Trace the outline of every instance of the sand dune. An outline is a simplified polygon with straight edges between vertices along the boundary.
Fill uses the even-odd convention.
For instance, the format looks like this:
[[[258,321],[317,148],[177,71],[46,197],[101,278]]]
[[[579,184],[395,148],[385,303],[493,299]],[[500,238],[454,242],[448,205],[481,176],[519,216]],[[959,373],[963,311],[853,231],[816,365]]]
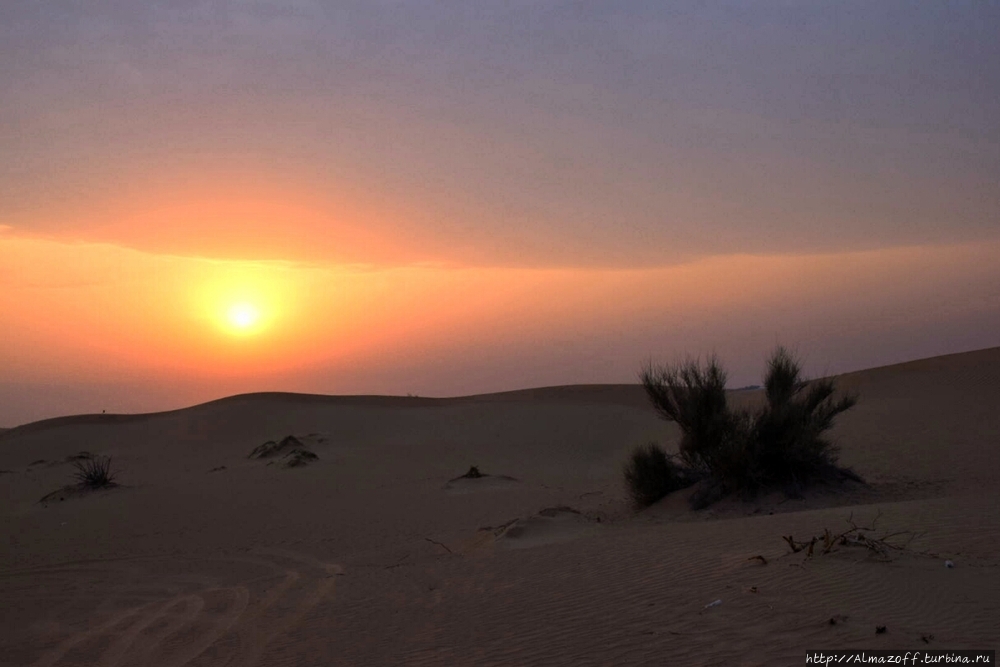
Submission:
[[[798,501],[770,495],[751,504],[728,501],[694,513],[679,495],[635,515],[627,506],[620,469],[631,448],[653,439],[675,448],[678,432],[652,412],[640,387],[623,385],[558,387],[449,399],[250,394],[162,414],[65,416],[0,432],[0,532],[0,665],[280,665],[437,664],[441,665],[642,664],[745,665],[801,664],[806,648],[995,648],[1000,637],[1000,455],[1000,347],[852,373],[837,382],[861,393],[860,405],[843,416],[834,433],[845,462],[870,482],[837,492],[817,491]],[[825,555],[791,554],[781,536],[802,538],[846,528],[849,516],[888,532],[907,531],[908,546],[881,563],[861,547],[845,547]],[[43,497],[71,482],[74,456],[83,451],[113,457],[121,486],[41,503]],[[290,436],[315,457],[298,466],[274,465],[275,458],[249,458],[255,447]],[[474,479],[460,477],[473,465],[489,476]],[[738,402],[758,400],[751,390],[733,395]]]

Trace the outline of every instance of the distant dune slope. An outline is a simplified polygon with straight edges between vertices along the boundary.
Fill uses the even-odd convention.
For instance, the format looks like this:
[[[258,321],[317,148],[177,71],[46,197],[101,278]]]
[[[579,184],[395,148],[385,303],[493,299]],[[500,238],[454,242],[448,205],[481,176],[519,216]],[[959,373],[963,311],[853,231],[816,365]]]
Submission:
[[[639,385],[584,385],[540,388],[456,398],[361,396],[328,396],[286,393],[259,393],[234,396],[175,411],[136,415],[77,415],[45,420],[0,432],[0,468],[24,465],[32,460],[62,458],[80,450],[118,450],[120,455],[142,452],[169,465],[181,451],[200,457],[232,448],[232,452],[292,433],[333,430],[341,442],[377,447],[405,436],[414,444],[432,448],[441,442],[467,441],[474,450],[518,438],[532,442],[549,441],[545,451],[554,458],[562,451],[590,451],[591,461],[608,461],[642,440],[654,439],[670,445],[676,440],[676,428],[658,419]],[[1000,462],[993,449],[1000,436],[1000,347],[848,373],[837,379],[842,388],[860,393],[860,405],[842,416],[833,434],[842,451],[842,461],[875,480],[924,479],[942,483],[978,483],[998,478]],[[738,404],[758,400],[761,393],[752,391],[732,394]]]
[[[92,414],[55,417],[10,428],[0,428],[0,435],[10,431],[25,432],[37,429],[78,424],[102,424],[121,423],[218,407],[225,408],[232,404],[285,405],[354,405],[368,407],[425,407],[487,402],[492,403],[538,401],[544,402],[617,404],[638,407],[646,406],[648,402],[640,384],[589,384],[542,387],[450,398],[408,397],[373,395],[324,395],[287,392],[260,392],[230,396],[189,407],[164,412],[132,414]],[[922,384],[935,385],[936,390],[944,389],[950,395],[967,391],[984,392],[983,399],[988,399],[997,389],[997,381],[1000,377],[1000,347],[946,355],[847,373],[837,376],[843,387],[874,389],[882,395],[886,389],[894,389],[902,381],[918,377]],[[734,393],[754,395],[754,390],[738,389]],[[910,401],[910,394],[905,391],[898,400]]]

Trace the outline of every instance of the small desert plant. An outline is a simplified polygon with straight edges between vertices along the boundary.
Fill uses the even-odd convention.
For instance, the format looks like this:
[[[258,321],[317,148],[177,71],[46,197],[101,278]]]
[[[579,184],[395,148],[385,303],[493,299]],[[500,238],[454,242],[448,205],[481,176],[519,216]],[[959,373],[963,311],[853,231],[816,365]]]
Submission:
[[[80,487],[95,489],[113,486],[116,473],[111,471],[111,456],[101,456],[78,460],[73,463],[76,470],[75,477]]]
[[[254,448],[247,457],[253,459],[267,458],[275,456],[280,452],[290,448],[298,448],[300,449],[304,447],[303,443],[293,435],[290,435],[278,442],[271,440],[264,443]]]
[[[766,404],[755,410],[734,410],[728,406],[725,392],[726,374],[715,357],[710,357],[705,366],[690,360],[680,365],[663,367],[648,366],[641,374],[643,385],[653,405],[667,420],[676,422],[682,431],[679,451],[682,464],[681,477],[705,479],[704,487],[690,499],[695,507],[702,507],[725,495],[738,494],[746,497],[769,488],[782,488],[790,495],[798,495],[803,487],[817,481],[849,479],[860,480],[852,471],[837,466],[837,449],[822,435],[832,427],[835,417],[856,404],[857,398],[851,395],[835,398],[835,385],[829,378],[807,383],[802,377],[799,363],[784,347],[778,347],[768,361],[764,382]],[[677,471],[670,471],[671,479],[677,476]],[[625,479],[632,486],[628,471]]]
[[[683,468],[676,463],[671,456],[653,442],[634,450],[624,469],[624,474],[628,491],[635,507],[644,507],[650,505],[676,490],[690,485],[693,481]]]

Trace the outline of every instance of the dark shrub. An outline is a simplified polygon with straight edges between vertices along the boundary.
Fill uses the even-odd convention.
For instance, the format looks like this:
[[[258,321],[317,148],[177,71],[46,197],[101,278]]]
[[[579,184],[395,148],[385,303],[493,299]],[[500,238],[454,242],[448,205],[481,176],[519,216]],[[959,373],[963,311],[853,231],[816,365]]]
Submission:
[[[766,405],[755,414],[752,425],[751,440],[753,447],[752,457],[757,469],[753,485],[757,487],[782,487],[791,495],[798,495],[803,487],[813,482],[844,478],[859,479],[851,471],[837,466],[837,447],[823,436],[832,427],[836,416],[857,404],[857,395],[846,395],[835,398],[836,389],[833,380],[825,379],[808,382],[802,379],[799,362],[786,350],[779,346],[770,358],[765,383]]]
[[[807,383],[802,377],[799,363],[784,347],[778,347],[768,361],[764,384],[766,404],[757,410],[733,410],[727,404],[725,390],[726,374],[715,357],[710,357],[705,366],[691,360],[676,366],[660,367],[648,366],[641,374],[643,385],[653,405],[664,418],[677,423],[682,433],[679,450],[685,469],[665,471],[666,480],[659,486],[647,481],[644,488],[658,489],[670,487],[674,478],[704,478],[703,487],[691,497],[694,507],[703,507],[726,495],[737,494],[746,497],[770,488],[782,488],[790,495],[798,495],[805,486],[815,482],[848,479],[861,480],[851,471],[837,466],[837,449],[823,434],[832,427],[835,417],[856,404],[856,396],[835,397],[835,385],[829,378]],[[628,485],[634,485],[626,470]]]
[[[73,463],[77,471],[75,475],[79,486],[92,489],[104,488],[115,485],[114,481],[115,473],[111,471],[111,457],[102,456],[78,460]]]
[[[648,506],[676,490],[691,485],[690,475],[659,447],[653,442],[634,450],[629,461],[624,470],[626,485],[633,503],[638,507]]]
[[[706,473],[716,468],[716,462],[732,430],[732,416],[727,406],[725,390],[727,375],[714,356],[708,359],[706,366],[702,368],[699,362],[691,360],[676,366],[657,367],[650,365],[642,372],[641,379],[647,394],[654,406],[666,420],[676,422],[683,432],[679,448],[681,461],[693,471]]]

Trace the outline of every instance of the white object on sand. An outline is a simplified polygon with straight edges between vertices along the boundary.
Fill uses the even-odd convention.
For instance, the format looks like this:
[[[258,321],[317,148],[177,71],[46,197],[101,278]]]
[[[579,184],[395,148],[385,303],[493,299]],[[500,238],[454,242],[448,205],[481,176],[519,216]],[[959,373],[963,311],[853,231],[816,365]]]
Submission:
[[[945,567],[950,569],[955,567],[955,563],[951,560],[946,560],[945,563]]]
[[[722,599],[718,599],[706,605],[705,606],[706,609],[718,606],[722,604]]]

